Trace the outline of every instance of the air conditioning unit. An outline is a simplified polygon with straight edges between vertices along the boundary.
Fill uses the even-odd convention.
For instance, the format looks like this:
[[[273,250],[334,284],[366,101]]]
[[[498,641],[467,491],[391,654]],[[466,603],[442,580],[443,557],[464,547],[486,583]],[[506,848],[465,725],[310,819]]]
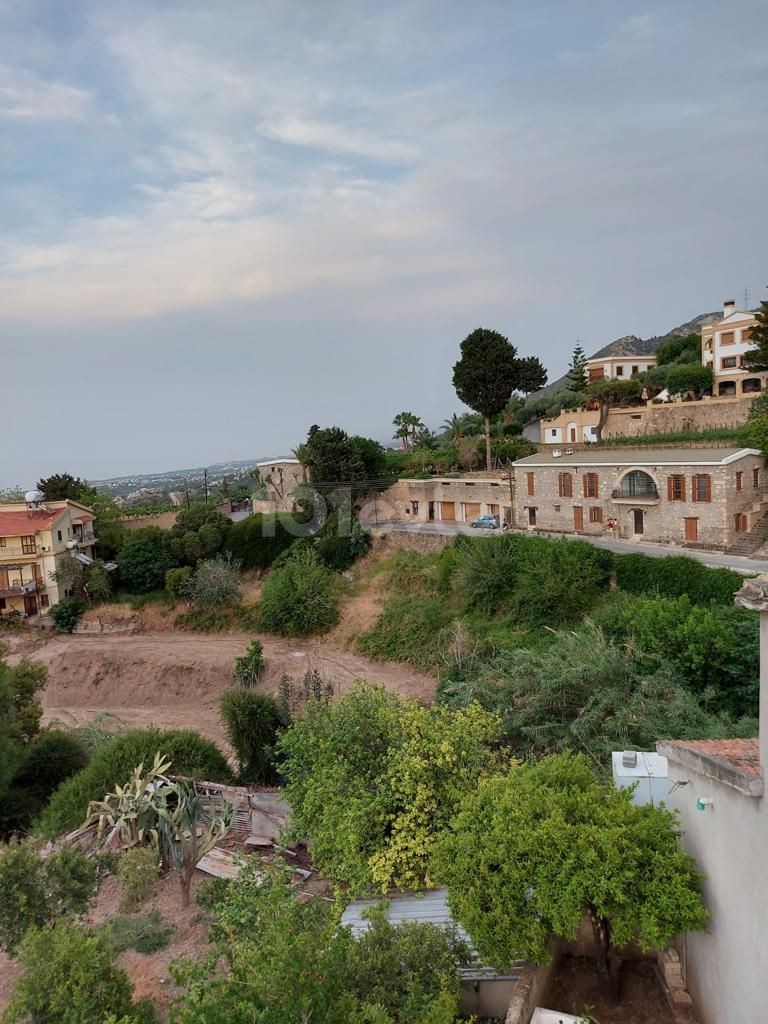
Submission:
[[[566,455],[570,455],[574,453],[574,449],[572,448],[567,448],[565,452]]]
[[[42,546],[41,548],[41,552],[47,552],[51,550],[52,549],[48,546]]]
[[[562,453],[559,449],[552,452],[552,458],[557,458],[561,457]]]

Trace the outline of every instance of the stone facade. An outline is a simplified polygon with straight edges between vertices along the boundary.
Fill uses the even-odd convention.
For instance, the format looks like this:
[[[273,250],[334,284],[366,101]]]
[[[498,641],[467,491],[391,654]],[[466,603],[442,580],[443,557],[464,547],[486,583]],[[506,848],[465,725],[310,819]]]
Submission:
[[[252,513],[294,512],[297,507],[293,494],[296,488],[308,482],[305,468],[298,459],[285,458],[260,462],[256,464],[261,476],[262,487],[258,489],[252,501]]]
[[[430,522],[469,523],[480,515],[487,514],[509,519],[513,503],[511,495],[509,474],[468,473],[459,478],[441,477],[426,479],[401,479],[379,494],[366,500],[360,513],[362,521],[371,524],[386,522]]]
[[[720,448],[706,449],[590,449],[567,455],[546,450],[515,463],[515,527],[563,533],[616,536],[621,538],[725,549],[754,527],[765,511],[764,460],[755,449]]]

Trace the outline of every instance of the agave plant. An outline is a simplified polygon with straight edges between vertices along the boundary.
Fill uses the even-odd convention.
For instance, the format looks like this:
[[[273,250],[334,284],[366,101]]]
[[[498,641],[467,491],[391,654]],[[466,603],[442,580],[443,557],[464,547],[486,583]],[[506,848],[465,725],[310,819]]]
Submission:
[[[118,785],[113,792],[106,794],[102,800],[90,802],[84,828],[98,822],[98,838],[117,829],[123,847],[128,848],[147,842],[157,847],[159,843],[158,822],[161,813],[175,787],[166,775],[172,762],[158,751],[150,769],[145,771],[143,762],[134,769],[128,783],[123,786]]]
[[[234,809],[228,801],[222,801],[218,813],[212,806],[208,812],[204,811],[202,804],[192,785],[186,782],[172,783],[173,798],[162,806],[157,821],[160,846],[164,862],[174,868],[179,874],[183,907],[189,906],[191,882],[197,862],[230,832]]]

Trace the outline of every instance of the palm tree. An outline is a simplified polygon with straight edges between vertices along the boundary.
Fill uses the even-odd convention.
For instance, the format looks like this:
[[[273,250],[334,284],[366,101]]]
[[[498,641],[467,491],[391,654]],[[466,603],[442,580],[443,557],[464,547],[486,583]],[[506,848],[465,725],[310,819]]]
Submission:
[[[302,474],[302,479],[305,484],[307,483],[307,468],[308,464],[307,460],[308,456],[307,446],[305,443],[301,443],[291,450],[291,454],[298,460],[301,466]]]
[[[455,445],[460,441],[463,435],[464,425],[463,417],[455,412],[450,418],[445,420],[441,426],[441,431],[448,436]]]
[[[393,425],[396,427],[394,436],[402,439],[404,450],[408,451],[411,447],[411,437],[415,435],[417,429],[423,426],[420,419],[410,412],[405,411],[396,415],[393,420]]]

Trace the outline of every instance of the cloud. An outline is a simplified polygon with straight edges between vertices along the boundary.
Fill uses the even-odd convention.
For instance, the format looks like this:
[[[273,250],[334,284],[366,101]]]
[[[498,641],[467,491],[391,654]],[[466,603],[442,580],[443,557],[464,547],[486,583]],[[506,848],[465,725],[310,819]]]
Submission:
[[[378,137],[367,132],[346,128],[342,125],[305,119],[296,115],[283,115],[274,120],[261,122],[258,131],[269,137],[291,145],[312,147],[393,163],[408,163],[415,159],[417,152],[416,146],[400,140]]]
[[[91,94],[87,91],[64,83],[44,80],[30,71],[13,69],[5,65],[0,65],[0,118],[36,121],[79,121],[86,117],[91,106]]]

